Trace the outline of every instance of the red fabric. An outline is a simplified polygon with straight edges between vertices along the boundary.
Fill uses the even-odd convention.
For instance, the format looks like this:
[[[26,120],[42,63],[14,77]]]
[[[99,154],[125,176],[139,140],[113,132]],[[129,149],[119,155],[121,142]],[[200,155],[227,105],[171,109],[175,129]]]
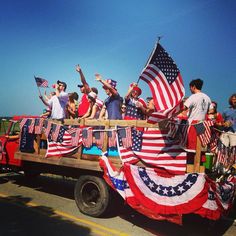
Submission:
[[[83,94],[83,95],[79,104],[78,109],[78,117],[81,117],[88,111],[90,103],[89,103],[88,99],[87,94]]]
[[[195,127],[192,125],[198,123],[198,121],[194,120],[193,120],[190,127],[189,126],[187,141],[186,147],[187,149],[191,149],[196,150],[197,138],[197,133]]]
[[[165,202],[161,202],[157,203],[157,202],[152,200],[146,196],[142,189],[140,189],[136,182],[132,173],[129,169],[131,165],[126,165],[125,164],[124,169],[125,176],[128,181],[130,188],[134,195],[137,201],[144,207],[148,209],[150,209],[157,214],[164,215],[177,215],[188,214],[193,212],[200,208],[207,200],[208,196],[208,192],[209,186],[207,182],[204,183],[203,189],[199,192],[197,196],[191,199],[189,199],[184,203],[172,206],[168,205],[165,204]]]

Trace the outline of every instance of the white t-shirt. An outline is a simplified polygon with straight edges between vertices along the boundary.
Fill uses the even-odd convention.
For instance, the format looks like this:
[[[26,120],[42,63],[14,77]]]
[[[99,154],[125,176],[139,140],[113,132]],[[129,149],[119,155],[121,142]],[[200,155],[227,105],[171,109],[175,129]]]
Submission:
[[[196,120],[200,121],[205,120],[205,117],[208,111],[209,107],[211,103],[211,99],[205,94],[201,92],[193,94],[186,100],[187,101],[183,104],[189,109],[188,114],[188,119],[189,121]]]
[[[48,101],[48,103],[51,107],[52,108],[51,113],[51,118],[54,119],[62,119],[66,117],[65,112],[65,108],[68,101],[68,95],[67,93],[62,91],[58,97],[55,95],[51,97]]]

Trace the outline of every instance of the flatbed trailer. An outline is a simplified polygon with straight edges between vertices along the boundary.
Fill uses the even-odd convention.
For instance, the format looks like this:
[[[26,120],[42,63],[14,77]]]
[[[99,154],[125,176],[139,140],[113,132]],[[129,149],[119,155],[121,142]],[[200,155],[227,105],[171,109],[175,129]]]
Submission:
[[[121,156],[113,154],[109,156],[108,140],[108,136],[107,132],[104,132],[103,143],[100,153],[85,152],[83,146],[79,146],[76,152],[68,156],[47,158],[46,155],[47,149],[41,145],[48,141],[44,133],[34,135],[33,144],[33,151],[28,152],[20,151],[19,145],[20,141],[21,133],[19,129],[19,123],[22,117],[11,120],[6,135],[1,137],[1,145],[4,150],[5,156],[3,154],[0,164],[19,170],[23,170],[27,178],[31,178],[32,180],[38,175],[42,173],[48,173],[75,178],[77,182],[75,186],[74,195],[76,203],[80,211],[85,214],[96,217],[102,216],[110,209],[113,204],[113,199],[115,191],[107,184],[103,177],[104,173],[99,164],[99,161],[103,153],[108,152],[108,158],[118,170],[122,165]],[[165,129],[166,125],[165,122],[153,125],[146,122],[147,121],[135,120],[130,121],[120,120],[88,120],[84,119],[74,120],[66,120],[61,121],[55,120],[48,120],[55,124],[59,124],[65,126],[92,127],[101,127],[106,130],[115,129],[117,126],[122,127],[132,127],[158,129]],[[186,165],[186,173],[205,173],[205,168],[201,162],[202,147],[198,138],[197,141],[197,148],[195,153],[194,162]],[[145,167],[144,163],[140,161],[136,165],[141,167]],[[15,130],[17,126],[18,128],[17,134],[19,137],[17,138]]]

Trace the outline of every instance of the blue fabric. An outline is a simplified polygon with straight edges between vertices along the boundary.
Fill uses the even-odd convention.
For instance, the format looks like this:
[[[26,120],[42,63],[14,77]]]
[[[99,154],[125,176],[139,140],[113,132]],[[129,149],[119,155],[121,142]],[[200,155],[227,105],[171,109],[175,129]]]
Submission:
[[[101,148],[100,150],[96,145],[94,145],[89,148],[83,147],[82,154],[86,154],[97,155],[101,156],[102,154]],[[119,156],[119,154],[117,150],[117,148],[109,148],[108,151],[108,156]]]
[[[231,131],[236,132],[236,109],[230,108],[226,109],[222,114],[222,115],[224,119],[224,121],[230,121],[230,122],[234,124],[230,127],[229,128],[227,131]]]
[[[106,108],[108,113],[108,119],[112,119],[116,120],[119,119],[121,120],[122,118],[121,111],[120,107],[121,108],[122,103],[123,99],[121,98],[119,94],[115,95],[113,95],[107,98],[104,103],[105,103]]]

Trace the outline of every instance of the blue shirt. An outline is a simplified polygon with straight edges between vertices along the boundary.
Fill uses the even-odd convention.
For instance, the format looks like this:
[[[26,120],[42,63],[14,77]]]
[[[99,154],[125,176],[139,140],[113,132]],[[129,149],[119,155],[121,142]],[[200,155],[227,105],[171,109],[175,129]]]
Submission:
[[[106,107],[108,115],[108,119],[113,119],[115,120],[120,119],[120,120],[122,119],[121,110],[121,105],[123,100],[118,93],[117,95],[113,95],[107,98],[104,103]]]
[[[231,131],[236,132],[236,109],[230,108],[226,109],[222,114],[222,115],[224,119],[224,121],[229,121],[233,124],[231,127],[230,126],[228,131]]]

